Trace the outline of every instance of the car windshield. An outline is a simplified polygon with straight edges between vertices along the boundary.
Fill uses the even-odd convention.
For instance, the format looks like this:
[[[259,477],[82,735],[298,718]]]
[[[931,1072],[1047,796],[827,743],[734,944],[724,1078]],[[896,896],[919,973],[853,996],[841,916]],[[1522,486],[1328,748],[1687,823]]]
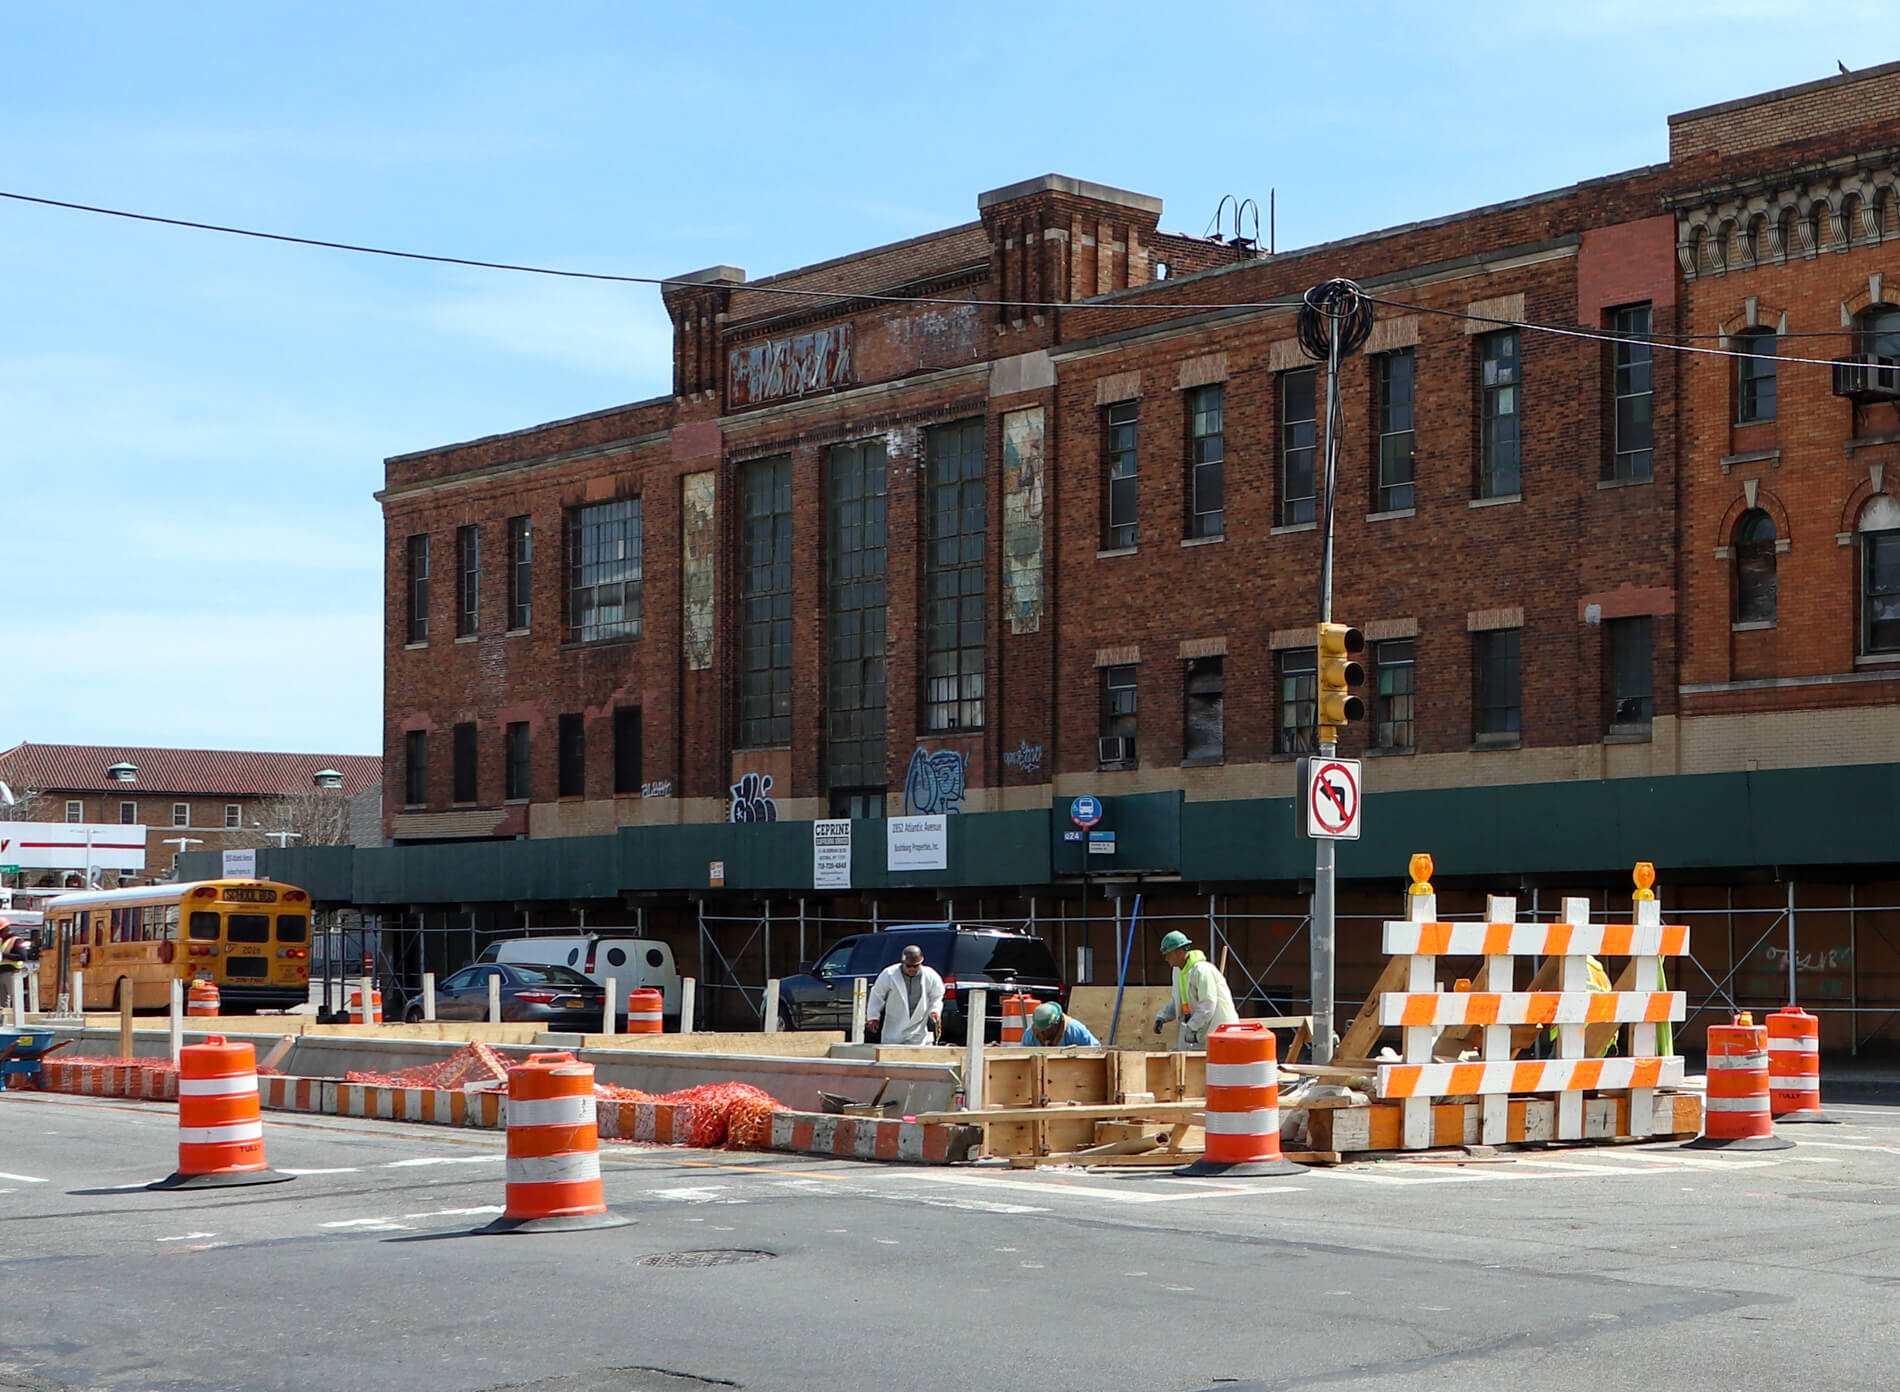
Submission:
[[[922,948],[926,964],[943,973],[946,968],[946,949],[948,934],[941,930],[899,928],[866,935],[858,940],[852,955],[850,970],[853,975],[872,975],[900,960],[904,947],[914,944]]]
[[[1036,938],[1003,935],[965,934],[958,937],[956,962],[959,975],[986,974],[995,978],[1015,978],[1027,980],[1054,980],[1059,978],[1059,973],[1047,944]]]
[[[509,969],[519,984],[546,984],[560,986],[588,987],[592,984],[585,976],[565,966],[536,964],[511,964]]]

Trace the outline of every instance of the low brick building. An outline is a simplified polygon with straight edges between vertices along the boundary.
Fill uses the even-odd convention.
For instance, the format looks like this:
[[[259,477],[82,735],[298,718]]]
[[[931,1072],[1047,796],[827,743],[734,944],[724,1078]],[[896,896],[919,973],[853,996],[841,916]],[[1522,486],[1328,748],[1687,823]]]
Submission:
[[[1288,827],[1296,757],[1311,744],[1326,376],[1295,339],[1300,294],[1330,277],[1351,277],[1377,301],[1371,338],[1341,365],[1335,611],[1369,636],[1371,717],[1341,747],[1367,759],[1367,839],[1342,851],[1342,875],[1396,880],[1408,849],[1430,849],[1471,888],[1613,883],[1635,854],[1658,862],[1684,908],[1777,912],[1788,881],[1825,883],[1818,930],[1847,940],[1832,1043],[1851,1037],[1868,999],[1900,996],[1900,964],[1855,966],[1857,926],[1892,922],[1891,852],[1864,822],[1817,824],[1798,808],[1889,797],[1900,776],[1900,484],[1900,213],[1900,64],[1675,116],[1667,163],[1294,252],[1162,232],[1159,199],[1055,174],[982,193],[967,224],[760,280],[723,265],[669,283],[676,373],[668,396],[387,461],[385,823],[396,843],[557,841],[542,869],[494,878],[491,893],[429,888],[424,859],[378,861],[379,889],[426,919],[430,904],[601,905],[681,924],[722,904],[737,919],[816,894],[809,844],[756,824],[954,813],[967,852],[933,877],[853,858],[855,899],[818,896],[848,920],[869,888],[1023,908],[1144,892],[1243,940],[1248,895],[1262,922],[1296,921],[1311,851]],[[1116,850],[1096,858],[1065,836],[1069,798],[1100,797],[1122,821]],[[1777,959],[1734,944],[1709,979],[1777,990]],[[768,936],[746,961],[778,971]]]

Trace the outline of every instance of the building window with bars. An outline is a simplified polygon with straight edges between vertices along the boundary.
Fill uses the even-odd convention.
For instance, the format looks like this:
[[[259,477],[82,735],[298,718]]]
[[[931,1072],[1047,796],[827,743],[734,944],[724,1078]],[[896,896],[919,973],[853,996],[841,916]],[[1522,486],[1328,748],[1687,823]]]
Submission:
[[[1317,715],[1317,653],[1315,648],[1289,648],[1278,652],[1279,714],[1276,730],[1275,751],[1280,754],[1310,753],[1314,750],[1315,726]]]
[[[531,797],[531,744],[530,725],[526,722],[514,722],[506,725],[504,732],[504,798],[513,801],[525,801]]]
[[[613,710],[613,728],[614,793],[623,796],[643,794],[642,771],[642,714],[639,706],[620,706]]]
[[[1372,644],[1374,678],[1373,747],[1382,751],[1403,752],[1415,749],[1414,709],[1416,640],[1407,638],[1381,641]]]
[[[583,797],[585,793],[585,718],[583,713],[564,713],[559,716],[557,727],[557,795],[561,797]]]
[[[1105,515],[1102,543],[1103,549],[1122,549],[1137,546],[1138,461],[1137,442],[1139,407],[1137,400],[1111,404],[1103,410],[1105,466]]]
[[[1653,350],[1650,340],[1651,308],[1645,304],[1614,311],[1611,326],[1616,338],[1612,346],[1613,378],[1612,382],[1614,447],[1610,478],[1617,481],[1641,481],[1653,477]]]
[[[585,642],[638,637],[642,630],[642,587],[643,565],[642,501],[637,497],[578,507],[568,514],[568,642]]]
[[[1608,686],[1610,701],[1608,732],[1612,735],[1646,735],[1650,733],[1653,713],[1653,622],[1650,615],[1611,619],[1604,625],[1609,661]]]
[[[472,803],[477,801],[477,726],[473,723],[456,723],[452,728],[451,755],[452,801],[456,803]]]
[[[1220,655],[1186,660],[1184,667],[1184,724],[1183,761],[1190,764],[1217,763],[1224,760],[1224,660]]]
[[[1736,358],[1736,420],[1738,424],[1749,424],[1774,420],[1777,413],[1777,368],[1778,338],[1772,330],[1760,329],[1737,335],[1733,343],[1733,349],[1741,355]]]
[[[428,534],[415,534],[406,538],[406,593],[407,599],[406,642],[412,644],[428,642],[430,595],[429,596],[430,540]]]
[[[1295,525],[1316,520],[1317,376],[1314,368],[1285,372],[1280,375],[1280,411],[1281,453],[1279,525]]]
[[[1414,507],[1415,354],[1411,349],[1383,353],[1377,357],[1378,460],[1373,510],[1378,513],[1402,510]]]
[[[1474,724],[1477,741],[1482,744],[1517,743],[1521,732],[1520,629],[1500,629],[1475,633],[1473,637],[1474,680]]]
[[[827,736],[825,749],[826,787],[881,788],[887,779],[887,656],[888,466],[884,440],[875,439],[833,446],[827,454]]]
[[[406,731],[404,738],[404,802],[407,807],[423,807],[428,801],[427,731]]]
[[[792,724],[792,461],[789,454],[748,462],[740,467],[739,708],[738,744],[745,749],[790,745]]]
[[[924,513],[924,722],[927,732],[979,729],[985,722],[986,628],[985,624],[986,530],[987,524],[983,419],[932,428],[927,432]]]
[[[1189,427],[1188,538],[1218,537],[1224,535],[1224,384],[1213,384],[1192,389],[1188,395]]]
[[[1520,450],[1521,397],[1520,392],[1519,333],[1514,328],[1482,335],[1479,339],[1478,391],[1479,395],[1480,441],[1476,495],[1479,499],[1511,497],[1521,493]]]
[[[456,636],[469,636],[478,632],[480,591],[480,531],[476,525],[458,527],[456,535],[457,559],[456,589],[457,611]]]
[[[531,627],[532,524],[530,515],[518,515],[508,519],[508,605],[507,626],[510,631],[524,631]]]
[[[1138,707],[1137,666],[1130,664],[1102,667],[1101,714],[1098,765],[1105,768],[1132,767],[1137,763],[1136,743]]]

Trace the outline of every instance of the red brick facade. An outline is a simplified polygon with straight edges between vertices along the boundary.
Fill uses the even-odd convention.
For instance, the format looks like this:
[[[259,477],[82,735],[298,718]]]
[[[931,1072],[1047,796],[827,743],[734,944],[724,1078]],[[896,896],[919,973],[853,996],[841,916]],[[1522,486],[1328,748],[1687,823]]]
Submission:
[[[981,195],[976,222],[757,282],[726,266],[683,277],[663,295],[677,331],[673,395],[387,462],[386,819],[398,839],[598,833],[624,823],[722,819],[744,774],[767,776],[778,816],[828,816],[829,464],[834,446],[881,440],[886,458],[885,787],[898,813],[916,752],[966,755],[964,811],[1046,805],[1051,796],[1183,788],[1191,798],[1285,795],[1293,774],[1280,738],[1280,662],[1316,619],[1319,537],[1283,489],[1289,374],[1313,367],[1296,349],[1294,304],[1316,282],[1349,276],[1380,300],[1372,341],[1342,364],[1335,615],[1416,649],[1414,735],[1380,757],[1372,778],[1385,789],[1654,775],[1855,758],[1842,726],[1735,726],[1734,715],[1836,707],[1878,714],[1900,695],[1882,656],[1858,651],[1856,526],[1870,495],[1900,487],[1900,407],[1833,397],[1828,367],[1782,364],[1774,420],[1734,425],[1734,359],[1669,352],[1672,343],[1717,347],[1747,325],[1786,326],[1782,356],[1830,359],[1851,351],[1840,324],[1900,284],[1894,181],[1900,124],[1900,65],[1673,118],[1671,162],[1508,203],[1281,255],[1158,231],[1159,200],[1053,175]],[[927,639],[933,429],[980,420],[983,445],[981,725],[932,731]],[[741,723],[747,545],[740,484],[747,463],[790,456],[790,739],[747,749]],[[640,636],[568,642],[568,522],[577,507],[633,497],[641,506]],[[1520,481],[1512,492],[1479,488],[1484,337],[1518,324]],[[1647,466],[1616,454],[1617,348],[1593,335],[1643,306],[1654,338]],[[1777,522],[1779,609],[1773,626],[1732,627],[1733,529],[1751,498]],[[1408,351],[1415,391],[1411,506],[1382,506],[1378,489],[1381,360]],[[1473,667],[1483,636],[1509,630],[1522,653],[1519,730],[1481,732]],[[1221,392],[1221,526],[1196,536],[1191,401]],[[1133,406],[1135,545],[1108,544],[1108,408]],[[1220,659],[1225,729],[1218,757],[1186,758],[1187,662]],[[1135,668],[1137,755],[1131,768],[1100,769],[1104,668]],[[508,629],[508,518],[533,519],[532,623]],[[1647,619],[1648,698],[1614,708],[1612,637]],[[1746,215],[1788,206],[1798,237],[1826,187],[1821,245],[1774,249]],[[410,642],[409,536],[430,537],[428,638]],[[459,635],[458,529],[474,527],[482,548],[473,632]],[[614,711],[640,710],[639,786],[615,792]],[[560,716],[582,718],[582,791],[560,796]],[[511,723],[529,730],[527,796],[507,798],[503,749]],[[456,725],[475,727],[474,797],[452,795]],[[412,731],[427,741],[427,797],[405,799],[405,750]],[[696,531],[682,498],[711,476],[711,529]]]

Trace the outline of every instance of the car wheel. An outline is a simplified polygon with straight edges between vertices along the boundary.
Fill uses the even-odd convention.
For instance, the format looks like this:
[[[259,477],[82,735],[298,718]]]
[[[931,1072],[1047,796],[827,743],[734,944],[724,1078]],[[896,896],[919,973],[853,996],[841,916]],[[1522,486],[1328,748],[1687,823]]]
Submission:
[[[403,1013],[404,1023],[415,1024],[425,1022],[421,1002],[409,1004]]]
[[[797,1032],[800,1028],[796,1014],[789,1002],[780,1001],[778,1008],[778,1029],[782,1032]]]

